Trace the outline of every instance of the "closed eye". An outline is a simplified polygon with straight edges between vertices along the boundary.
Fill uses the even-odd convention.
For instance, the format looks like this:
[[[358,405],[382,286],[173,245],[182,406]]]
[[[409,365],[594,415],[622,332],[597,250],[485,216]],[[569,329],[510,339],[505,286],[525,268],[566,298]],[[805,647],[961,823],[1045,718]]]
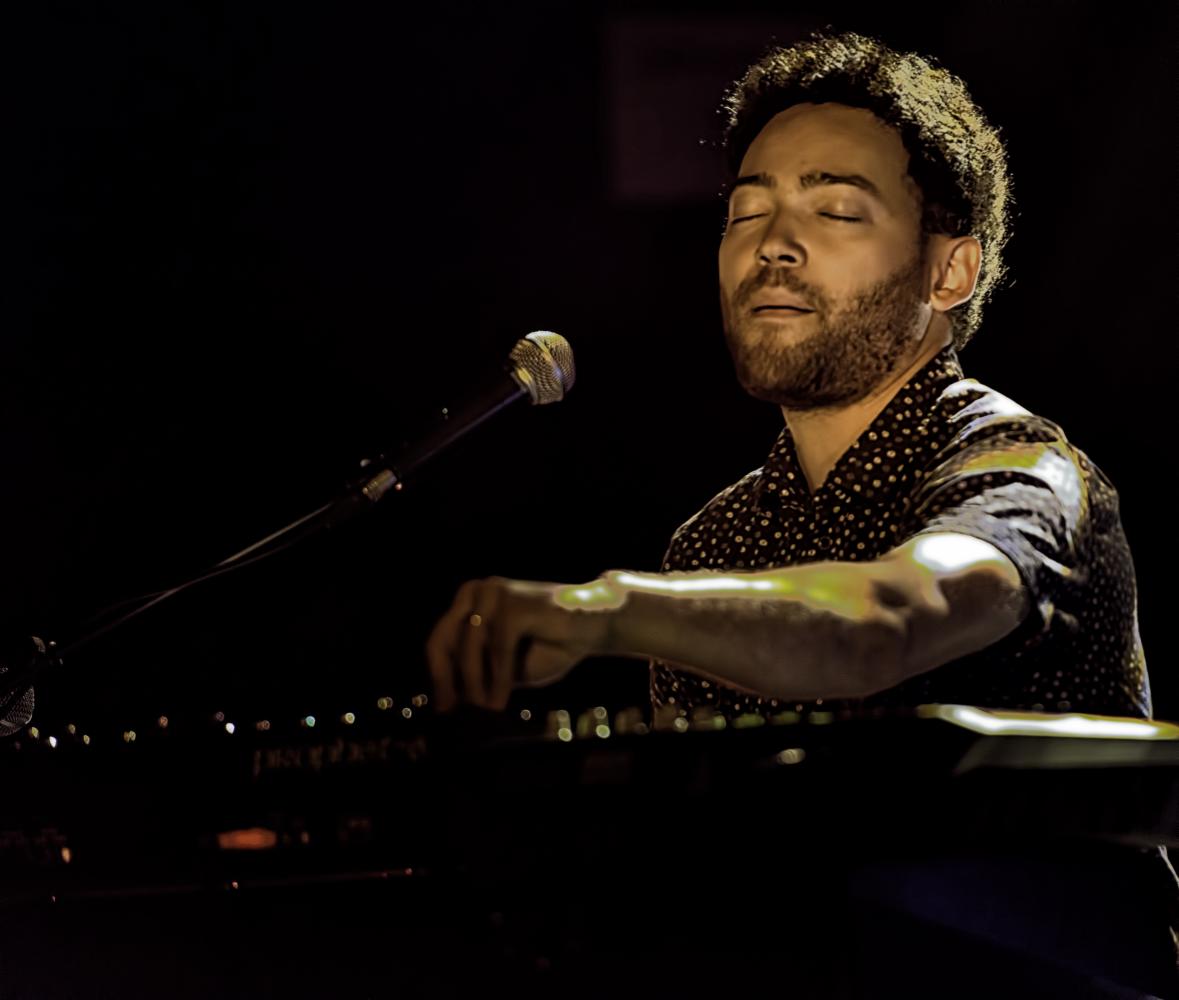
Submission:
[[[831,219],[851,223],[858,223],[863,221],[863,217],[858,217],[839,215],[833,213],[821,212],[818,215]],[[734,225],[738,223],[759,217],[758,215],[750,215],[735,218],[729,221],[729,225]]]

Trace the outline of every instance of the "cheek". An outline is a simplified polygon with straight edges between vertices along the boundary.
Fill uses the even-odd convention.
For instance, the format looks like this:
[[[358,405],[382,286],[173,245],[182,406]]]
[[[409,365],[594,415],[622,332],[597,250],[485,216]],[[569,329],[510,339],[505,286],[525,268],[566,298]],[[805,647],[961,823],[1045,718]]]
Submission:
[[[740,276],[732,252],[722,244],[721,248],[718,254],[718,275],[722,295],[731,296],[735,291],[740,280]]]
[[[853,297],[893,275],[902,259],[886,250],[877,247],[822,260],[814,260],[810,269],[815,282],[836,302]]]

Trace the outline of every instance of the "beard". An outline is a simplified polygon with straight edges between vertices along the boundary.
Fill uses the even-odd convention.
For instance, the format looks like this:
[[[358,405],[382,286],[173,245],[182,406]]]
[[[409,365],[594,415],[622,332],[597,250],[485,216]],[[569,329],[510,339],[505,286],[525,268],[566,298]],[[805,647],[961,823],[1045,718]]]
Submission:
[[[721,305],[724,332],[740,384],[753,397],[795,410],[810,410],[850,404],[865,398],[906,360],[919,339],[924,301],[925,251],[919,246],[911,260],[884,279],[860,291],[837,308],[828,296],[799,279],[790,269],[763,268],[749,282],[738,287],[731,307],[722,290]],[[783,321],[762,320],[748,311],[751,297],[762,289],[784,287],[808,301],[815,312]],[[808,329],[790,329],[805,324]]]

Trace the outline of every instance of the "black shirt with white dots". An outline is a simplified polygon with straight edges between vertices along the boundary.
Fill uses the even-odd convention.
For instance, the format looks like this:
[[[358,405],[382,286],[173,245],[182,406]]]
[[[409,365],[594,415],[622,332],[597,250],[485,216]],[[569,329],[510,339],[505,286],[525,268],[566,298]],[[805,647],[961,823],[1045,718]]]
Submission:
[[[1151,714],[1149,681],[1137,623],[1135,571],[1119,514],[1118,495],[1107,477],[1051,423],[963,373],[954,348],[948,345],[911,378],[843,455],[812,496],[787,427],[783,428],[764,466],[725,489],[674,533],[662,571],[753,570],[823,561],[871,561],[919,534],[950,531],[985,539],[1005,554],[1018,570],[1031,601],[1031,611],[1014,631],[985,649],[943,665],[863,700],[828,702],[823,709],[897,707],[936,702],[1049,712],[1071,711],[1147,717]],[[748,712],[768,716],[787,710],[809,711],[822,702],[796,705],[743,692],[650,659],[650,693],[653,706],[674,705],[686,712],[703,705],[730,717]]]

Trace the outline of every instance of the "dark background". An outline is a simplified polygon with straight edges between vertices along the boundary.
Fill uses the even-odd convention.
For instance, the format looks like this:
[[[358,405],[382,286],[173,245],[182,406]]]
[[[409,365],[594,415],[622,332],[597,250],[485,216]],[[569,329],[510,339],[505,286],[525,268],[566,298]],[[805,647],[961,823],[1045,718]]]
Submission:
[[[1115,481],[1138,571],[1140,620],[1160,717],[1179,718],[1166,574],[1174,564],[1163,409],[1171,383],[1175,210],[1173,26],[1161,5],[1070,3],[942,4],[879,12],[877,4],[473,5],[197,4],[158,0],[105,7],[40,4],[7,25],[15,73],[10,106],[0,425],[4,632],[70,638],[90,612],[198,571],[332,497],[362,457],[397,445],[496,369],[515,341],[532,329],[557,329],[576,349],[578,386],[560,406],[510,411],[442,459],[420,483],[369,518],[242,574],[205,584],[79,653],[38,687],[39,719],[118,731],[166,713],[254,718],[371,711],[377,695],[402,700],[426,687],[422,642],[463,579],[489,575],[582,582],[609,568],[657,570],[671,532],[723,487],[762,462],[782,424],[779,411],[742,394],[719,331],[715,258],[722,213],[715,110],[724,87],[773,40],[784,44],[828,23],[934,55],[961,77],[1008,141],[1018,212],[1008,253],[1014,284],[998,293],[962,363],[971,374],[1053,420]],[[646,698],[642,662],[591,660],[546,699],[624,704]]]

